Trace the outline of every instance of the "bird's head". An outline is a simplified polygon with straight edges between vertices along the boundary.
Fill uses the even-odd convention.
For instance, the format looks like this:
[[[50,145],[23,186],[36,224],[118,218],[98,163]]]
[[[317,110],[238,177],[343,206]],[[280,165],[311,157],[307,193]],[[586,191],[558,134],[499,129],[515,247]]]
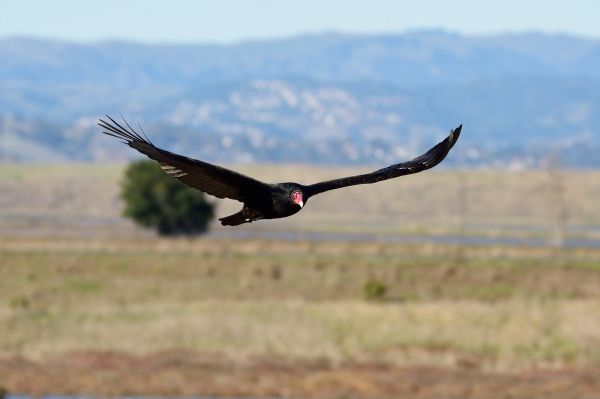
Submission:
[[[290,197],[291,202],[297,205],[301,208],[304,206],[304,196],[302,191],[298,189],[296,189],[291,192]]]

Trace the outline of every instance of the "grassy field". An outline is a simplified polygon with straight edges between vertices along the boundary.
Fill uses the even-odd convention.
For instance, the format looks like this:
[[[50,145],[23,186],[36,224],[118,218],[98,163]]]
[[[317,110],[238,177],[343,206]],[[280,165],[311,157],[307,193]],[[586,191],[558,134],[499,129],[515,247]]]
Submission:
[[[600,249],[552,246],[470,245],[344,240],[342,235],[332,241],[259,239],[252,236],[262,231],[310,233],[314,232],[425,235],[467,235],[493,237],[536,237],[551,242],[560,234],[594,240],[600,239],[600,172],[507,172],[491,171],[427,173],[370,187],[359,187],[314,198],[300,215],[279,221],[261,222],[239,228],[247,238],[226,237],[227,229],[216,225],[212,236],[193,239],[161,239],[120,218],[119,181],[121,166],[76,165],[34,166],[0,165],[0,384],[12,392],[123,395],[129,394],[355,398],[398,397],[507,397],[593,397],[600,377]],[[241,170],[270,181],[295,179],[305,182],[358,172],[354,170],[329,170],[299,166],[244,166]],[[217,211],[222,216],[240,204],[222,201]],[[379,295],[367,296],[367,286],[380,288]]]
[[[70,241],[5,239],[0,248],[0,352],[41,357],[63,352],[90,349],[144,353],[164,350],[183,349],[202,352],[220,351],[240,360],[249,355],[270,355],[306,359],[324,358],[333,361],[379,360],[397,364],[430,363],[451,365],[467,357],[483,367],[497,368],[554,365],[600,366],[600,313],[600,254],[590,250],[583,259],[577,252],[567,254],[565,265],[553,263],[551,250],[532,252],[522,249],[507,250],[498,256],[482,256],[481,248],[465,249],[460,260],[453,259],[454,247],[422,248],[418,246],[403,247],[392,244],[346,243],[328,244],[271,242],[258,240],[239,243],[215,240]],[[365,300],[364,285],[371,280],[385,285],[388,291],[376,303]]]
[[[238,231],[277,230],[412,234],[466,234],[488,236],[534,236],[552,239],[563,224],[570,236],[600,239],[600,204],[593,198],[600,198],[600,171],[568,171],[560,172],[538,171],[514,172],[481,170],[468,172],[454,171],[433,171],[380,183],[373,186],[357,186],[324,194],[311,199],[303,211],[291,218],[237,227]],[[0,172],[0,234],[50,235],[63,234],[100,236],[130,235],[136,233],[131,225],[120,218],[119,182],[123,166],[76,164],[72,165],[0,165]],[[300,165],[256,166],[243,165],[235,168],[265,181],[295,181],[306,183],[362,172],[370,168],[323,168]],[[238,210],[240,203],[221,199],[218,203],[217,215],[225,215]],[[228,229],[215,225],[216,232]]]

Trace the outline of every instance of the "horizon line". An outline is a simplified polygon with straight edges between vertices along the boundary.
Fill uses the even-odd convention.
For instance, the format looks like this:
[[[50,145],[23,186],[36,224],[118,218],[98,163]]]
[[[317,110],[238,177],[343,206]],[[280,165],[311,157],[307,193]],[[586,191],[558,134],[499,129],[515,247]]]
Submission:
[[[550,31],[537,29],[525,30],[508,30],[493,32],[482,32],[478,33],[466,32],[439,27],[432,27],[428,28],[418,28],[394,31],[369,32],[338,30],[324,30],[312,32],[301,32],[284,35],[264,36],[249,37],[231,40],[203,39],[177,40],[170,39],[146,40],[138,38],[118,37],[110,37],[87,39],[79,39],[56,36],[17,33],[4,35],[0,35],[0,41],[21,40],[29,40],[53,42],[60,42],[73,44],[88,45],[108,43],[125,43],[147,45],[200,45],[223,46],[232,46],[251,43],[283,41],[297,39],[324,36],[357,37],[379,37],[402,36],[420,34],[441,34],[466,38],[488,38],[508,36],[517,36],[536,35],[554,37],[564,37],[592,41],[600,41],[600,36],[594,36],[560,30]]]

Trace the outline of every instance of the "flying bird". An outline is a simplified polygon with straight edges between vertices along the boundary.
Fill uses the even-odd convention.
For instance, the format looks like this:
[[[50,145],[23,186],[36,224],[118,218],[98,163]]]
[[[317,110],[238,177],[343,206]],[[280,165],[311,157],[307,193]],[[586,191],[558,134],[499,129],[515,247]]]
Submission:
[[[434,167],[444,159],[459,138],[462,125],[452,130],[449,136],[425,153],[409,161],[392,165],[370,173],[342,178],[306,185],[290,182],[269,184],[219,166],[173,153],[154,146],[142,131],[142,136],[130,126],[124,118],[121,125],[107,114],[108,122],[100,118],[98,125],[103,129],[103,133],[120,139],[126,144],[159,163],[167,174],[189,186],[219,198],[229,198],[243,203],[243,208],[237,213],[219,219],[222,225],[234,226],[262,219],[273,219],[291,216],[302,209],[310,197],[327,191],[355,185],[368,184],[420,172]]]

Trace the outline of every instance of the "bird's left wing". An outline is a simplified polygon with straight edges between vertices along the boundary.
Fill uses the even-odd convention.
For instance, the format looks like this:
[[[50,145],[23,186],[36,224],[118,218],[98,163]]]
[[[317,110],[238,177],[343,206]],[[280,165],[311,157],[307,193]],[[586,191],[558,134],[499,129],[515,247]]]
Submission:
[[[158,162],[166,173],[189,186],[219,198],[228,198],[251,204],[270,199],[270,186],[265,183],[228,169],[202,161],[183,156],[155,147],[146,137],[139,134],[124,120],[124,126],[107,116],[110,122],[100,119],[98,125],[104,129],[103,133],[123,140],[126,144]]]
[[[450,132],[448,137],[425,153],[409,161],[392,165],[382,169],[366,174],[342,178],[318,183],[308,186],[308,191],[311,196],[320,193],[331,190],[349,186],[363,184],[369,184],[401,176],[417,173],[435,166],[441,162],[446,156],[459,138],[462,127],[461,125]]]

